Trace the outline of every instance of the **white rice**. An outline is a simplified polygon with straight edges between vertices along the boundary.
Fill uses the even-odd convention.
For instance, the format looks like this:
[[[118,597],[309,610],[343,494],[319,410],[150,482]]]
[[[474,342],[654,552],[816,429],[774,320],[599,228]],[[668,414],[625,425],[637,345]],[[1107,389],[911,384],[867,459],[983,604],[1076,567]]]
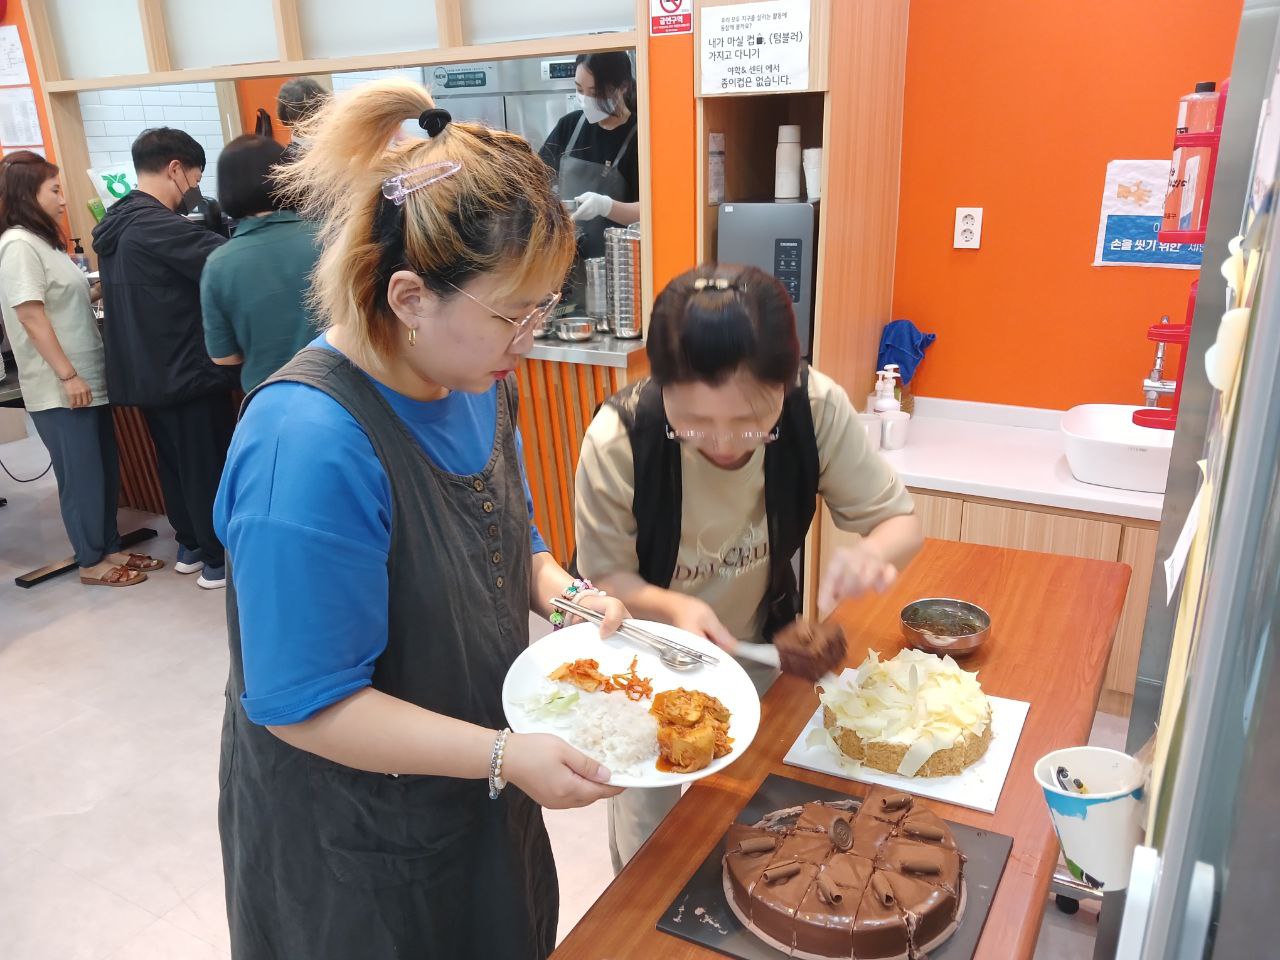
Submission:
[[[658,754],[657,741],[657,721],[649,712],[650,704],[648,700],[637,702],[629,700],[623,693],[591,693],[581,692],[577,703],[563,715],[551,721],[565,739],[584,753],[606,766],[613,773],[636,777],[655,765]],[[567,684],[556,684],[565,691],[577,689]]]

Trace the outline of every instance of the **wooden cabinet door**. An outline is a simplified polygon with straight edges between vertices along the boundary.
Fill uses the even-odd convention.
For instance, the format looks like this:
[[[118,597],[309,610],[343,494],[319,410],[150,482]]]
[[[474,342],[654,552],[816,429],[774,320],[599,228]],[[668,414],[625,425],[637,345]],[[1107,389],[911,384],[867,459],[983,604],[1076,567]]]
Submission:
[[[1107,670],[1105,686],[1108,691],[1125,695],[1126,702],[1115,706],[1126,709],[1134,692],[1145,623],[1149,592],[1153,576],[1158,536],[1158,529],[1124,527],[1118,559],[1133,568],[1125,604]]]
[[[921,493],[913,490],[912,495],[926,537],[955,541],[960,540],[963,501],[956,498]],[[824,565],[836,549],[853,545],[861,538],[856,534],[837,529],[826,506],[823,502],[820,506],[821,520],[821,550]]]
[[[916,508],[916,515],[920,518],[925,537],[953,541],[960,541],[964,501],[957,498],[912,490],[911,492]]]
[[[1093,559],[1116,560],[1119,552],[1122,528],[1120,524],[1078,517],[1040,513],[1030,510],[965,501],[964,505],[960,540],[969,543],[1027,550]]]

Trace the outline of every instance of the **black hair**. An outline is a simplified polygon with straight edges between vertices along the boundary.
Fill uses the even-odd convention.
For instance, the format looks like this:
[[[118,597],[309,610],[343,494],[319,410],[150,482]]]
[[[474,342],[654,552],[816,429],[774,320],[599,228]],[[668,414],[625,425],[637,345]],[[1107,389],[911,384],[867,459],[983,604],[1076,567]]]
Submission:
[[[585,66],[592,74],[597,93],[602,98],[607,97],[621,96],[630,111],[634,114],[637,108],[636,101],[636,84],[630,55],[624,51],[609,51],[596,53],[579,55],[576,59],[575,66]]]
[[[273,167],[281,162],[284,148],[272,139],[254,134],[245,134],[228,143],[219,157],[217,166],[218,198],[224,211],[230,216],[237,219],[282,208],[273,191]]]
[[[794,381],[800,365],[800,350],[790,295],[777,279],[755,266],[705,265],[671,280],[655,300],[648,332],[647,352],[653,379],[661,385],[696,382],[719,385],[741,369],[763,383],[788,385]]]
[[[160,173],[175,159],[184,167],[204,170],[206,163],[205,149],[188,132],[167,127],[145,129],[132,143],[132,158],[136,173]]]
[[[312,77],[303,76],[291,79],[282,85],[277,96],[277,117],[282,123],[291,126],[307,119],[325,104],[332,94]]]

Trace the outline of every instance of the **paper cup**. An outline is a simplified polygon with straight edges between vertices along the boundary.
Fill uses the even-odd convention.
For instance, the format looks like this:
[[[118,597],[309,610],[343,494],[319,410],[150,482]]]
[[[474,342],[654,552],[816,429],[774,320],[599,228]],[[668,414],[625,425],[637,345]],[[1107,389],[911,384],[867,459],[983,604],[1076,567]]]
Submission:
[[[1035,777],[1041,787],[1070,872],[1077,879],[1103,892],[1125,889],[1128,884],[1134,850],[1141,843],[1144,766],[1128,754],[1104,748],[1087,746],[1059,750],[1042,757],[1034,767]],[[1071,777],[1082,781],[1087,791],[1084,795],[1063,790],[1054,775],[1058,766],[1066,767]]]
[[[879,414],[882,428],[882,450],[897,450],[902,448],[906,445],[908,426],[912,415],[902,411],[886,411]]]
[[[875,414],[856,414],[857,419],[866,431],[867,436],[873,450],[877,451],[881,448],[882,430],[880,417]]]

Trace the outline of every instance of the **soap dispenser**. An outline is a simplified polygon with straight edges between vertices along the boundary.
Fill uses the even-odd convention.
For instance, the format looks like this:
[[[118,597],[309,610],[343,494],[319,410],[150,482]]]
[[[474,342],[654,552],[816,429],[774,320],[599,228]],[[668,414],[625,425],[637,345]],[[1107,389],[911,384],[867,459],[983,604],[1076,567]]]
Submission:
[[[896,364],[890,364],[877,373],[876,398],[874,409],[875,414],[901,410],[901,405],[895,395],[896,386],[895,379],[900,377]]]

